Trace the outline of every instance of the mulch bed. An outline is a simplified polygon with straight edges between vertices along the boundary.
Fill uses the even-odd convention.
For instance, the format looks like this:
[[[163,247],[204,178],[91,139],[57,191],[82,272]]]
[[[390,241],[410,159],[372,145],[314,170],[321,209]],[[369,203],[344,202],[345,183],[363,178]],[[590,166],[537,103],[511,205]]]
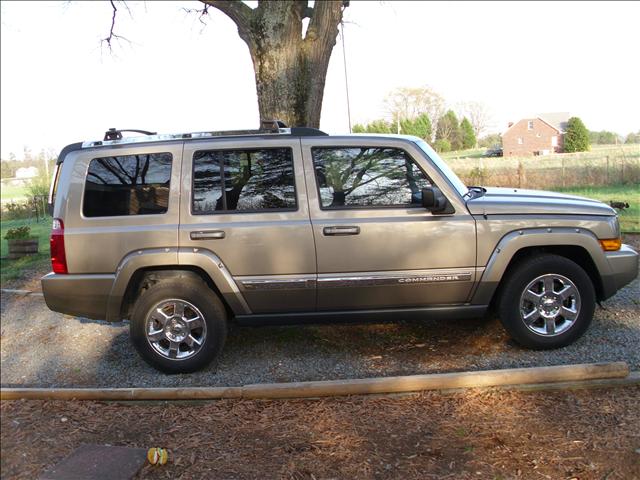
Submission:
[[[434,392],[392,397],[356,397],[315,400],[267,401],[219,401],[208,403],[130,403],[27,401],[1,402],[2,478],[35,478],[46,468],[55,464],[82,444],[103,444],[142,447],[160,446],[170,449],[170,463],[160,467],[145,466],[138,478],[241,478],[327,479],[331,478],[398,479],[448,478],[455,479],[627,479],[640,478],[640,386],[611,389],[539,392],[475,390],[449,394]]]

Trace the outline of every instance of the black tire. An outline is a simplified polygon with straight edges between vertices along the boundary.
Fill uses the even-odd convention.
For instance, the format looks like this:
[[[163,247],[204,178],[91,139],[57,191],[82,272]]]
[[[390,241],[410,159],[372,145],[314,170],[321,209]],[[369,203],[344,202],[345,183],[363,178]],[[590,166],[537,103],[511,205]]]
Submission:
[[[138,352],[147,363],[158,370],[168,374],[189,373],[203,368],[212,362],[220,353],[225,343],[227,331],[227,318],[226,311],[219,297],[201,279],[186,275],[159,281],[146,290],[137,298],[131,315],[130,336],[132,342]],[[191,357],[179,359],[167,357],[158,352],[151,344],[147,337],[147,319],[153,308],[162,302],[174,300],[185,301],[196,307],[202,315],[206,328],[199,331],[204,333],[201,339],[203,343]],[[180,348],[187,347],[185,343]]]
[[[576,263],[564,257],[551,254],[541,254],[522,261],[512,267],[507,275],[503,280],[503,285],[498,304],[498,313],[503,326],[514,340],[521,345],[533,349],[552,349],[566,346],[574,342],[586,332],[594,315],[596,294],[591,280],[587,273]],[[543,328],[533,324],[530,329],[521,315],[521,297],[531,282],[544,275],[558,275],[564,277],[572,282],[578,291],[580,306],[576,317],[570,325],[560,333],[552,335],[532,331],[532,327]],[[529,308],[533,311],[533,303],[526,304]],[[560,316],[557,322],[565,322],[564,318]],[[542,315],[538,321],[544,322]]]

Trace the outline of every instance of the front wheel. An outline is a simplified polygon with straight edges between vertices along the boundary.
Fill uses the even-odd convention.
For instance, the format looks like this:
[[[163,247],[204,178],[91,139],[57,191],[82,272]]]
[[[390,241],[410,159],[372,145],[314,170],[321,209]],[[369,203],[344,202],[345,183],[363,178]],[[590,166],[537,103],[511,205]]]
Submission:
[[[135,303],[131,317],[130,336],[133,344],[145,361],[155,368],[165,373],[189,373],[205,367],[221,352],[226,338],[226,312],[219,298],[203,281],[187,276],[164,280],[153,285],[141,294]]]
[[[574,342],[586,331],[592,320],[595,307],[595,291],[591,280],[585,271],[576,263],[564,257],[550,254],[545,254],[530,258],[516,265],[506,278],[499,302],[499,314],[502,324],[515,341],[526,347],[537,349],[552,349],[566,346]]]

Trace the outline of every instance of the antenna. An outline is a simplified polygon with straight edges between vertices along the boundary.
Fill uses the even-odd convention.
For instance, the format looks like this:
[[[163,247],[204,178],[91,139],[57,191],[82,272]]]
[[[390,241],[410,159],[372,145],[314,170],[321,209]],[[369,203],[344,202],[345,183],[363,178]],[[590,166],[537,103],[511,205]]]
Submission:
[[[349,91],[347,73],[347,65],[345,45],[344,27],[344,23],[341,17],[340,25],[341,23],[341,34],[342,40],[343,58],[344,68],[345,84],[347,104],[348,122],[349,129],[349,133],[352,133],[352,127],[350,109]]]

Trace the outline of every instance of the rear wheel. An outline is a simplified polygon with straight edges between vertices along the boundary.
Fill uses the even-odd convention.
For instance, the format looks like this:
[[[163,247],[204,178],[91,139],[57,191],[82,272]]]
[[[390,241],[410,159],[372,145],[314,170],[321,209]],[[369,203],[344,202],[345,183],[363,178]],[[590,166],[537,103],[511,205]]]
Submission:
[[[203,368],[218,356],[222,349],[226,338],[226,312],[222,303],[215,293],[203,282],[190,276],[180,276],[154,284],[140,295],[135,303],[131,317],[130,336],[133,344],[145,361],[155,368],[165,373],[189,373]]]
[[[499,314],[502,324],[515,341],[526,347],[537,349],[549,349],[562,347],[570,344],[576,340],[586,331],[592,320],[595,307],[595,291],[591,280],[585,271],[576,263],[564,257],[550,254],[544,254],[526,260],[516,265],[504,280],[504,285],[499,302]]]

